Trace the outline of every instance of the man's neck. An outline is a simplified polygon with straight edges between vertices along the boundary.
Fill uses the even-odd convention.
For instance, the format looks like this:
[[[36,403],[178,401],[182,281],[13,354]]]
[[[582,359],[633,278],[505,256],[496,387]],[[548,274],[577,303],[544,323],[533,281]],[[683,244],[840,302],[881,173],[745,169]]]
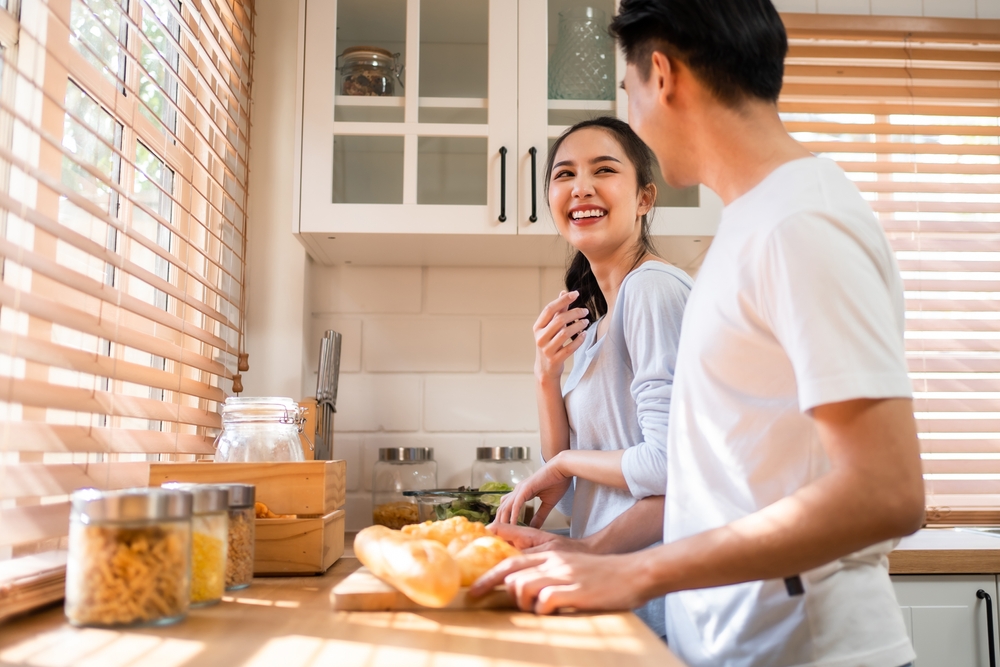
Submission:
[[[699,125],[697,149],[700,159],[700,181],[717,193],[727,205],[755,187],[777,168],[785,163],[813,155],[787,133],[773,105],[762,103],[750,103],[741,112],[717,106],[704,116]]]

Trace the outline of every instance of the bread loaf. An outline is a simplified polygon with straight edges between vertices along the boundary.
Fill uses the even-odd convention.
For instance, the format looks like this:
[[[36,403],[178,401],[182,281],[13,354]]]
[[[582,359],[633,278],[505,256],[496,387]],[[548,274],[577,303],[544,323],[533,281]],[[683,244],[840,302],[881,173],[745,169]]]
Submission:
[[[394,586],[413,601],[428,607],[438,608],[446,606],[457,594],[460,584],[460,573],[453,558],[449,555],[444,545],[437,541],[413,537],[383,526],[372,526],[361,530],[355,538],[354,550],[357,557],[372,573]]]

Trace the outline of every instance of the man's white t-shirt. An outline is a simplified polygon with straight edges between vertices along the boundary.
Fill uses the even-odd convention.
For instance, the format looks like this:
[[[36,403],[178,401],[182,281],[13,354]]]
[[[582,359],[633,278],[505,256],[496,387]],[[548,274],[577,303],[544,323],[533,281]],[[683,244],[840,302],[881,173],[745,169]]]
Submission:
[[[682,327],[669,427],[665,543],[736,521],[794,493],[828,472],[829,464],[808,411],[817,406],[859,398],[911,397],[904,352],[904,305],[901,278],[887,239],[866,202],[835,162],[806,157],[780,166],[755,188],[727,206],[689,300]],[[667,596],[667,636],[672,649],[691,667],[800,667],[898,667],[915,659],[889,578],[886,556],[895,544],[888,541],[801,575],[804,594],[792,595],[780,579],[675,593]]]

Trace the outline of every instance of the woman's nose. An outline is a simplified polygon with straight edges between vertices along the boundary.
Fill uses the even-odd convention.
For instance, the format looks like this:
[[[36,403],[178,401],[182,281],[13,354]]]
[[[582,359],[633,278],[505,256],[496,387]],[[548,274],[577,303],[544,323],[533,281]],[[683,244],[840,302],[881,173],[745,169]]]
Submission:
[[[574,180],[572,194],[574,198],[581,198],[594,195],[594,193],[592,181],[588,177],[582,176]]]

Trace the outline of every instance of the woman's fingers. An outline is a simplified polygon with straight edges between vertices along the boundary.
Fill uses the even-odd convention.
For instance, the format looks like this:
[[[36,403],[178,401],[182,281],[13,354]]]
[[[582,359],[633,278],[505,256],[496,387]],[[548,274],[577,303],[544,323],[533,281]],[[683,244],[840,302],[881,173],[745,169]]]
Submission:
[[[539,345],[546,356],[552,358],[564,351],[568,342],[575,343],[583,337],[581,336],[571,341],[572,338],[583,332],[590,322],[589,319],[583,318],[575,321],[567,325],[563,325],[554,331],[545,343],[539,341]]]
[[[535,513],[529,525],[533,528],[541,528],[544,522],[547,517],[555,507],[555,503],[547,503],[542,501],[538,509]]]
[[[579,295],[578,291],[567,292],[563,291],[558,297],[543,308],[533,327],[536,331],[543,328],[559,313],[567,310],[569,306]]]

